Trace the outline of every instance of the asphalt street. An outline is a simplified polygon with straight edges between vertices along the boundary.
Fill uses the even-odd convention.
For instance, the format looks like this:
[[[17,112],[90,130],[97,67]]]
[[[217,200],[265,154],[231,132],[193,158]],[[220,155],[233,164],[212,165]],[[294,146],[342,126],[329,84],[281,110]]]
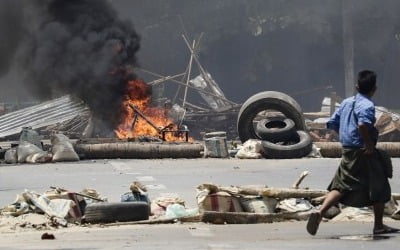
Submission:
[[[174,194],[185,200],[187,207],[196,207],[196,186],[202,183],[209,182],[221,185],[237,185],[260,184],[272,187],[290,187],[302,171],[310,171],[310,175],[303,181],[301,186],[316,189],[325,189],[336,169],[340,159],[252,160],[224,159],[196,159],[128,160],[109,160],[85,161],[71,163],[4,165],[0,165],[0,207],[12,203],[17,195],[26,189],[42,192],[54,185],[78,192],[84,188],[94,188],[101,194],[108,197],[109,201],[119,201],[121,194],[128,192],[130,183],[134,180],[140,181],[148,187],[150,198]],[[400,235],[392,235],[392,237],[374,238],[370,235],[372,228],[371,223],[351,222],[334,222],[323,223],[316,237],[309,236],[305,230],[305,222],[285,222],[283,223],[240,225],[211,225],[202,223],[159,225],[116,226],[103,228],[96,227],[92,228],[85,227],[52,231],[57,240],[40,240],[41,232],[9,233],[1,235],[0,248],[5,249],[177,249],[321,249],[335,249],[339,247],[343,249],[375,249],[380,248],[397,249],[400,242]],[[391,182],[393,192],[400,192],[400,174],[398,170],[400,159],[393,159],[394,167],[394,176]],[[392,226],[400,227],[400,222],[391,222]]]

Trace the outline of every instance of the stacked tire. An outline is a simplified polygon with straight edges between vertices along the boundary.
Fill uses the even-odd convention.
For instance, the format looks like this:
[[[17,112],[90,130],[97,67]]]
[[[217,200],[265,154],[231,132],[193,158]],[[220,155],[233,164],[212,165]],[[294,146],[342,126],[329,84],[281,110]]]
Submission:
[[[312,142],[310,136],[306,131],[306,127],[301,109],[298,103],[292,98],[284,93],[272,91],[265,91],[257,94],[249,98],[242,106],[239,112],[237,126],[239,137],[242,142],[252,139],[259,139],[262,141],[263,153],[266,158],[287,159],[304,157],[310,153],[312,149]],[[256,115],[262,111],[267,111],[270,110],[277,111],[283,114],[280,116],[270,117],[255,122]]]

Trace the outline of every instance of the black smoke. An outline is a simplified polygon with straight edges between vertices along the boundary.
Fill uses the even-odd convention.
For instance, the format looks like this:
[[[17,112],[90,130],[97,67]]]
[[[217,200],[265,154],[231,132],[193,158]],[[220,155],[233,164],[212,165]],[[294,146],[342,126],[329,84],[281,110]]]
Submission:
[[[2,35],[0,37],[0,77],[7,73],[10,68],[12,64],[13,57],[19,45],[24,33],[23,21],[22,8],[22,1],[17,1],[4,0],[0,2],[0,31]]]
[[[71,94],[80,98],[88,104],[95,118],[101,120],[112,128],[117,120],[120,102],[125,92],[126,81],[136,78],[130,69],[136,65],[136,54],[139,49],[139,37],[130,22],[119,19],[117,14],[106,0],[34,0],[25,2],[24,11],[25,21],[28,31],[16,57],[19,67],[24,74],[24,81],[31,92],[42,99],[47,99],[66,94]]]

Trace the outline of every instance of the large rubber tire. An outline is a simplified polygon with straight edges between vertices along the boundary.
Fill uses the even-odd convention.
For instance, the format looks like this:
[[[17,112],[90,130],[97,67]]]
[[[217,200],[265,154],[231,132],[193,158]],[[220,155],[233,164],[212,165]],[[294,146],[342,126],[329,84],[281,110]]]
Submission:
[[[84,218],[85,222],[94,224],[99,223],[108,223],[117,222],[134,221],[147,220],[149,217],[149,204],[146,202],[119,202],[111,203],[105,202],[103,203],[93,203],[88,205],[85,209]]]
[[[291,145],[287,145],[275,144],[271,142],[266,141],[262,141],[261,144],[263,148],[263,155],[267,158],[281,159],[285,159],[300,158],[306,156],[311,152],[312,148],[312,143],[310,135],[306,131],[297,131],[298,137],[298,141]]]
[[[297,130],[306,130],[306,127],[302,111],[299,104],[291,97],[285,94],[280,92],[270,91],[261,92],[250,97],[242,106],[239,112],[238,116],[237,127],[240,140],[243,142],[247,141],[249,139],[260,139],[256,133],[253,125],[253,121],[256,115],[260,112],[266,110],[274,110],[279,111],[284,114],[287,118],[291,119],[295,122],[295,126]]]
[[[272,117],[274,118],[263,119],[258,122],[256,128],[256,134],[263,140],[274,142],[285,142],[291,140],[296,134],[295,124],[293,120],[286,118],[276,117]]]

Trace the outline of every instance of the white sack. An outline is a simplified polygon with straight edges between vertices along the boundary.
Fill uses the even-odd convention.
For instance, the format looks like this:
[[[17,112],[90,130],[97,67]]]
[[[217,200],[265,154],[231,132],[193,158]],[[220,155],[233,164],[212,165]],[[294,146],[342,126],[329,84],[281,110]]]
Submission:
[[[236,158],[243,159],[257,159],[262,158],[262,153],[261,155],[262,149],[261,141],[260,140],[252,139],[248,139],[250,140],[246,141],[236,154]]]
[[[18,161],[19,163],[23,163],[26,162],[26,158],[30,155],[32,154],[44,152],[44,151],[40,149],[40,148],[26,141],[24,141],[20,143],[17,150]]]
[[[53,156],[52,160],[56,162],[63,161],[79,161],[79,157],[75,151],[72,144],[66,136],[62,134],[57,134],[52,136],[51,140],[52,144],[52,150]]]
[[[12,148],[8,149],[5,153],[4,160],[5,158],[5,163],[10,164],[14,164],[18,162],[17,153],[17,148],[13,147],[15,148]]]

